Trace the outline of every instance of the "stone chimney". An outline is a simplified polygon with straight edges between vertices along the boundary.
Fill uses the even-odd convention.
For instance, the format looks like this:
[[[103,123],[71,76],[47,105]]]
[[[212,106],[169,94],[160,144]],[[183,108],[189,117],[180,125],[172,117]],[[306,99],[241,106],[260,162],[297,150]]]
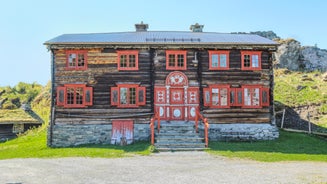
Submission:
[[[135,24],[136,31],[138,32],[147,31],[148,27],[148,24],[144,24],[142,20],[140,24]]]
[[[194,32],[203,32],[203,29],[204,25],[199,25],[197,22],[195,25],[191,25],[190,28],[191,31]]]

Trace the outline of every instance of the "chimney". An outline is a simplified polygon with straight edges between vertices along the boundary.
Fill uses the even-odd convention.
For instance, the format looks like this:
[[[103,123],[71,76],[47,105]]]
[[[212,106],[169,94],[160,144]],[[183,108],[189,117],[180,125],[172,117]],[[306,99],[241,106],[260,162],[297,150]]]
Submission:
[[[203,29],[204,25],[199,25],[197,22],[195,25],[191,25],[190,28],[191,31],[194,32],[203,32]]]
[[[140,24],[135,24],[136,31],[138,32],[147,31],[148,27],[148,24],[144,24],[142,20]]]

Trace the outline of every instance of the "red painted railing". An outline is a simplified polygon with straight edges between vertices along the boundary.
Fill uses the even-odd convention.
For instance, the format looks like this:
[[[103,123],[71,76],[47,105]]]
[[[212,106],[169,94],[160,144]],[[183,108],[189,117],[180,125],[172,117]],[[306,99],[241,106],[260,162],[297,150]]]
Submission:
[[[200,119],[204,124],[204,130],[205,142],[205,146],[208,147],[208,134],[209,124],[207,118],[204,118],[204,117],[200,112],[199,110],[196,111],[195,124],[196,132],[198,132],[198,123]]]
[[[153,117],[151,118],[150,122],[151,138],[151,144],[154,145],[155,139],[155,122],[157,119],[158,124],[157,122],[157,129],[159,134],[160,130],[160,117],[158,113],[155,113]]]

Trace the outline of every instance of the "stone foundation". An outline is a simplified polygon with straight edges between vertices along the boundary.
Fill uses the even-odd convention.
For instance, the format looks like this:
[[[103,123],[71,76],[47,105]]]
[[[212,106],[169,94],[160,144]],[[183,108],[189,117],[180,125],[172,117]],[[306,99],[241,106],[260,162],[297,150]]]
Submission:
[[[279,133],[278,129],[275,125],[267,124],[210,124],[209,131],[209,140],[212,141],[247,141],[268,140],[273,140],[279,137]],[[203,136],[204,132],[203,125],[199,127],[201,136]]]
[[[112,124],[106,124],[104,125],[54,125],[52,133],[52,140],[50,143],[50,129],[49,127],[48,140],[48,145],[52,147],[65,147],[81,145],[88,144],[110,144],[112,131]],[[133,130],[134,137],[134,141],[149,140],[150,133],[149,124],[134,124],[134,132]]]

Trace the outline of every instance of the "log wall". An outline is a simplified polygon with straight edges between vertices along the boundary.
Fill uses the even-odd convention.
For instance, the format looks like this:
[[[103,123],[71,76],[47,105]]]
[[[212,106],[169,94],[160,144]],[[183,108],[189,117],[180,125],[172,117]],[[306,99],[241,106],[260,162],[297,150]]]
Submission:
[[[55,84],[53,100],[56,98],[56,87],[66,84],[85,84],[93,88],[93,106],[82,108],[65,108],[56,106],[55,111],[55,124],[104,124],[111,123],[111,119],[134,119],[136,123],[148,123],[153,111],[153,90],[155,85],[160,85],[164,87],[167,75],[173,70],[166,70],[166,55],[165,50],[160,48],[142,49],[139,50],[139,71],[117,71],[117,54],[115,49],[95,48],[90,48],[88,51],[88,69],[84,71],[74,71],[66,69],[66,55],[64,49],[55,50],[55,72],[54,74]],[[273,80],[271,54],[267,51],[263,50],[261,58],[262,64],[262,71],[241,71],[241,51],[236,49],[230,51],[230,71],[209,70],[209,55],[207,51],[202,49],[183,49],[187,51],[187,70],[183,71],[188,78],[190,86],[200,86],[200,106],[204,115],[209,118],[209,123],[270,123],[272,119],[272,107],[265,107],[261,109],[243,109],[240,107],[231,107],[228,109],[222,109],[203,107],[203,100],[202,98],[203,88],[213,84],[225,84],[234,85],[259,84],[268,87],[273,88]],[[142,86],[146,87],[146,105],[135,108],[118,108],[110,104],[110,88],[116,85],[117,82],[125,82],[138,83]],[[270,94],[271,106],[273,99],[273,94],[271,89]],[[197,62],[193,61],[197,58]]]

